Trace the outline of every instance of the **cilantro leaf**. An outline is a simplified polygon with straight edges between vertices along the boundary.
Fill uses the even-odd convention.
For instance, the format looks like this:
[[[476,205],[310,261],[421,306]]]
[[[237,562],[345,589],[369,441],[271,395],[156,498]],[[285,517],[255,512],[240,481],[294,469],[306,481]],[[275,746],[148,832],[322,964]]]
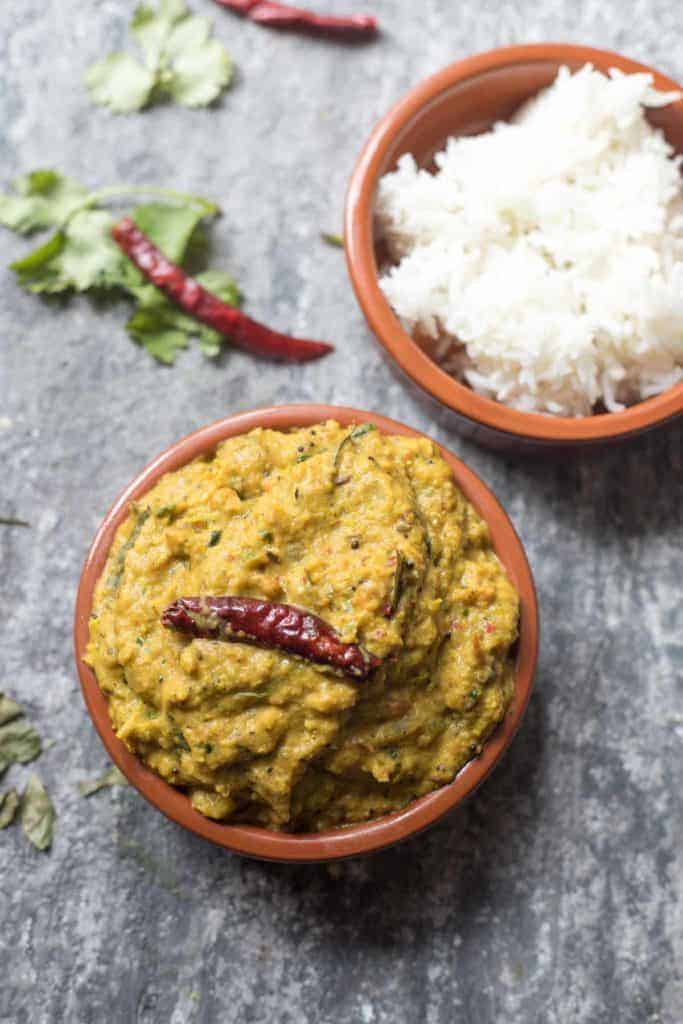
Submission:
[[[187,348],[188,344],[188,332],[180,328],[174,327],[172,322],[167,322],[163,315],[156,316],[143,310],[137,310],[126,324],[126,329],[132,339],[146,349],[149,354],[159,362],[165,365],[172,365],[179,350]]]
[[[130,113],[141,109],[148,103],[155,84],[155,74],[127,53],[113,53],[89,67],[86,76],[86,83],[93,101],[99,105],[108,106],[114,113]]]
[[[126,113],[143,108],[153,102],[168,98],[188,107],[205,106],[215,100],[230,83],[232,76],[232,63],[223,45],[211,37],[211,23],[209,19],[191,16],[183,0],[160,0],[156,8],[144,4],[137,7],[129,28],[143,55],[144,63],[127,53],[115,53],[94,64],[86,73],[86,83],[93,101],[119,113]]]
[[[137,290],[151,288],[131,262],[124,256],[111,238],[111,229],[115,219],[105,210],[87,209],[76,213],[61,231],[57,232],[47,243],[11,265],[21,285],[33,292],[53,294],[69,290],[82,291],[97,287],[120,287],[136,294]],[[137,207],[133,214],[139,225],[175,262],[182,259],[190,239],[203,215],[197,207],[151,203]]]
[[[217,98],[230,81],[232,76],[232,66],[226,51],[217,40],[208,40],[189,46],[174,59],[172,75],[167,83],[167,90],[174,101],[184,106],[191,107],[207,106]],[[205,19],[190,19],[198,22]]]
[[[141,345],[158,361],[168,365],[173,363],[179,350],[188,347],[190,337],[197,337],[202,352],[209,357],[217,356],[225,339],[217,332],[184,313],[167,299],[158,289],[150,285],[138,293],[138,306],[125,327],[134,341]],[[196,276],[197,281],[224,301],[237,306],[241,304],[241,294],[233,278],[221,271],[208,271]]]
[[[131,277],[129,264],[111,238],[112,216],[104,210],[84,210],[74,215],[65,228],[56,233],[43,245],[25,257],[11,264],[22,286],[33,292],[53,294],[69,290],[82,291],[95,287],[122,285]]]
[[[162,61],[167,40],[175,24],[187,15],[187,7],[183,0],[160,0],[156,10],[147,4],[141,4],[135,10],[131,21],[130,30],[144,54],[146,65],[151,68],[157,68]]]
[[[126,328],[130,336],[161,363],[172,364],[179,350],[187,347],[191,338],[197,338],[202,353],[214,358],[220,351],[225,338],[178,308],[147,280],[112,240],[111,233],[115,218],[102,206],[108,199],[148,191],[165,199],[137,205],[131,215],[140,228],[171,261],[179,264],[198,255],[204,235],[199,229],[202,220],[219,212],[215,205],[201,198],[163,189],[147,190],[133,186],[119,186],[91,192],[72,180],[50,171],[39,171],[27,176],[18,187],[34,189],[43,205],[31,212],[32,223],[48,226],[58,225],[58,230],[43,244],[12,264],[19,283],[29,291],[48,294],[103,289],[123,291],[136,301],[136,306]],[[232,277],[220,271],[208,271],[197,276],[199,283],[231,305],[241,305],[241,293]],[[164,8],[170,18],[175,0],[166,0]],[[16,230],[20,230],[18,218],[12,218]],[[148,49],[154,45],[151,37],[145,42]]]
[[[182,261],[190,241],[204,215],[203,210],[190,206],[172,206],[167,203],[154,202],[137,206],[131,216],[138,226],[164,254],[171,261],[177,263]]]
[[[36,230],[59,225],[77,209],[82,206],[87,196],[87,190],[77,182],[52,170],[40,169],[14,180],[15,195],[0,195],[0,223],[14,231],[24,234],[30,233]]]
[[[28,290],[36,292],[57,292],[67,287],[59,283],[61,276],[57,258],[64,247],[64,234],[58,231],[48,241],[31,252],[27,256],[12,263],[10,267],[16,274],[19,284]]]
[[[222,271],[216,270],[208,270],[197,275],[196,280],[205,288],[216,295],[224,301],[233,306],[241,306],[242,302],[242,294],[235,280],[228,274]],[[217,334],[213,330],[211,334]]]

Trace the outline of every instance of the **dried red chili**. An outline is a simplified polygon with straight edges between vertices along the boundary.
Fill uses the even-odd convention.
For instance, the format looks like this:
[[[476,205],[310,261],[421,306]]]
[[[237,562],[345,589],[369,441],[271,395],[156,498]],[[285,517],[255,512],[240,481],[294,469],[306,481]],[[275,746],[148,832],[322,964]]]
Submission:
[[[219,597],[189,597],[178,599],[162,613],[162,624],[200,638],[250,643],[270,648],[274,647],[316,663],[329,665],[354,678],[363,680],[380,665],[380,660],[359,645],[343,642],[331,625],[312,613],[293,606],[246,597],[223,596]]]
[[[219,4],[236,12],[259,24],[276,27],[301,29],[322,34],[338,34],[347,36],[370,37],[378,32],[377,20],[372,16],[366,15],[334,16],[324,15],[271,0],[215,0]]]
[[[242,311],[227,304],[186,274],[184,270],[167,259],[163,254],[129,217],[125,217],[111,229],[114,240],[147,279],[187,313],[216,330],[241,349],[263,357],[287,361],[300,362],[316,359],[333,350],[333,346],[326,343],[299,339],[276,332],[246,316]]]

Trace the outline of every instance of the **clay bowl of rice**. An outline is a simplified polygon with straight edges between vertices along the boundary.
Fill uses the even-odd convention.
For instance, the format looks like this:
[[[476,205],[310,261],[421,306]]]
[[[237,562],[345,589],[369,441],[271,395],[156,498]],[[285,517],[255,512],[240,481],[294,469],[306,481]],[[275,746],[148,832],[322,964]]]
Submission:
[[[511,450],[542,451],[616,442],[673,419],[683,411],[683,105],[679,85],[659,72],[614,53],[570,45],[544,44],[499,49],[453,64],[414,88],[376,125],[351,177],[345,213],[345,244],[351,280],[368,323],[391,359],[422,391],[452,411],[462,432],[487,445]]]

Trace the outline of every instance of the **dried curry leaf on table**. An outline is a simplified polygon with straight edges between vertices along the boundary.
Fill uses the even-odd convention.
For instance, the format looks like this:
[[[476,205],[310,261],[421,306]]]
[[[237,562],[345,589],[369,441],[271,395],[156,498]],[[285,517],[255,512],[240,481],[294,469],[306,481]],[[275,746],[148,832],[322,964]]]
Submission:
[[[80,783],[78,787],[80,795],[84,797],[88,797],[105,788],[117,786],[128,786],[128,781],[116,766],[112,766],[105,774],[98,778],[90,780],[85,780]]]
[[[0,794],[0,830],[6,828],[14,821],[20,802],[19,795],[14,788]]]
[[[36,759],[41,753],[41,740],[35,729],[26,721],[22,719],[15,719],[0,726],[0,765],[4,764],[6,766],[12,763],[27,763]]]
[[[146,4],[139,5],[133,14],[130,31],[141,52],[141,59],[128,53],[113,53],[91,66],[86,75],[86,83],[93,101],[108,107],[115,113],[128,113],[142,109],[151,103],[168,99],[188,107],[205,106],[213,102],[230,84],[233,71],[230,57],[221,43],[211,37],[212,26],[209,19],[191,15],[183,0],[160,0],[156,8]]]
[[[49,849],[53,839],[55,816],[54,808],[49,796],[41,780],[37,775],[33,774],[29,778],[21,799],[21,820],[24,833],[31,843],[38,849],[42,851]]]
[[[15,701],[0,691],[0,726],[24,715],[24,709]]]

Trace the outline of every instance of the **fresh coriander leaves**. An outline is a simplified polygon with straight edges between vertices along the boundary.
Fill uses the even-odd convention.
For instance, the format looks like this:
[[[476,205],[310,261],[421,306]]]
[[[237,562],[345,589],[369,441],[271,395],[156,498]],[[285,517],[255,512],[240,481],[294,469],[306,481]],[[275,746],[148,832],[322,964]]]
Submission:
[[[166,203],[152,202],[135,207],[133,218],[140,229],[151,238],[169,260],[176,263],[184,258],[189,244],[200,222],[206,214],[203,208],[191,205],[173,206]],[[156,291],[155,287],[144,282],[146,287]],[[131,264],[124,256],[126,264]],[[140,274],[140,279],[144,280]]]
[[[188,107],[206,106],[215,100],[230,83],[232,76],[232,63],[223,45],[211,37],[211,23],[209,19],[191,16],[183,0],[160,0],[156,8],[143,4],[136,8],[129,28],[144,57],[142,61],[127,53],[114,53],[93,65],[87,72],[86,83],[93,101],[119,113],[127,113],[141,109],[152,103],[168,99]]]
[[[113,53],[91,66],[86,75],[86,82],[92,101],[100,105],[107,106],[115,113],[128,113],[142,109],[151,101],[155,83],[155,74],[128,53]]]
[[[42,852],[50,847],[53,838],[55,815],[54,807],[42,782],[37,775],[33,773],[28,780],[21,801],[21,820],[24,833],[31,843]]]
[[[12,264],[19,283],[29,291],[48,294],[76,291],[116,289],[128,293],[137,303],[126,327],[130,336],[161,363],[172,364],[178,350],[188,347],[190,338],[196,338],[204,354],[213,358],[219,353],[224,339],[218,333],[188,316],[167,300],[160,291],[148,283],[111,239],[114,217],[103,206],[109,199],[146,192],[157,194],[165,200],[143,203],[132,210],[132,218],[172,262],[182,263],[198,237],[200,221],[219,212],[214,204],[201,198],[163,189],[148,189],[125,186],[103,189],[90,193],[81,185],[53,171],[41,169],[14,182],[14,194],[0,197],[0,222],[20,233],[28,233],[39,227],[53,226],[58,228],[49,240]],[[219,271],[208,271],[197,276],[200,283],[231,305],[240,305],[242,296],[231,276]]]
[[[114,786],[128,786],[128,781],[116,766],[112,766],[105,774],[96,779],[82,781],[78,787],[80,795],[84,797],[88,797],[102,789]]]
[[[21,285],[32,292],[57,293],[69,290],[82,291],[94,288],[119,287],[135,293],[142,289],[151,287],[110,238],[114,219],[106,209],[88,208],[75,213],[45,244],[11,265]],[[175,261],[184,254],[191,236],[204,215],[200,206],[174,206],[167,203],[149,203],[136,208],[133,215],[139,225]],[[93,206],[97,203],[97,192],[88,197]]]
[[[11,265],[21,285],[31,292],[53,294],[69,290],[82,291],[92,288],[121,285],[129,273],[127,262],[111,239],[110,232],[113,220],[110,214],[101,210],[85,210],[75,214],[64,228],[55,233],[45,244]]]
[[[131,337],[162,363],[173,364],[178,350],[186,348],[191,337],[196,337],[203,353],[211,358],[217,356],[224,340],[220,334],[190,317],[166,299],[164,295],[150,284],[138,293],[138,304],[126,327]],[[241,305],[241,294],[234,280],[227,274],[217,271],[208,271],[196,276],[196,280],[215,295],[232,305]]]
[[[41,169],[19,178],[14,181],[14,195],[0,195],[0,223],[21,234],[27,234],[33,231],[58,226],[82,206],[87,196],[87,190],[77,182],[52,170]]]

